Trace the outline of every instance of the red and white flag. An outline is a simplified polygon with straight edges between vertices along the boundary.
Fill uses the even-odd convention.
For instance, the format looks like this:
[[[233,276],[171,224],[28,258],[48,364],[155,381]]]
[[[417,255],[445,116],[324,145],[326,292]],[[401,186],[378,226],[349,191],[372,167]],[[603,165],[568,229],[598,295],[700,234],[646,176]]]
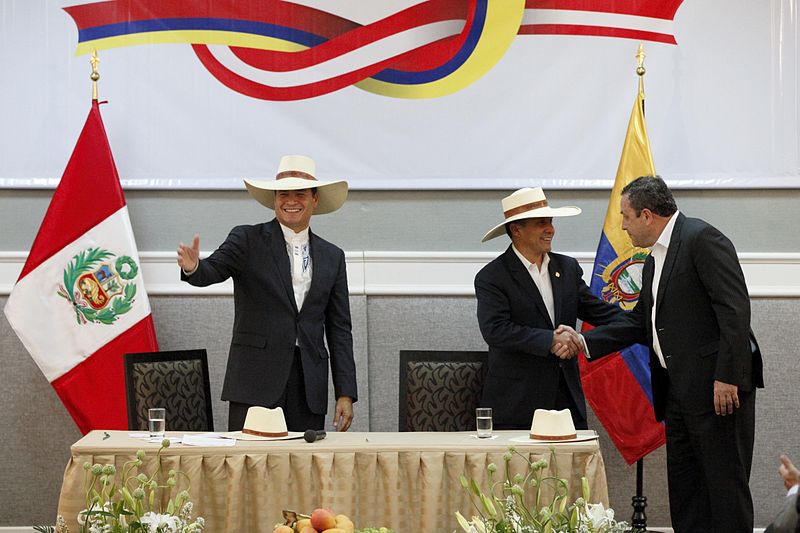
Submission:
[[[4,309],[7,319],[83,433],[96,429],[126,429],[128,425],[123,370],[123,353],[157,350],[157,342],[135,242],[122,189],[97,104],[95,100],[72,155],[52,199],[23,269]]]

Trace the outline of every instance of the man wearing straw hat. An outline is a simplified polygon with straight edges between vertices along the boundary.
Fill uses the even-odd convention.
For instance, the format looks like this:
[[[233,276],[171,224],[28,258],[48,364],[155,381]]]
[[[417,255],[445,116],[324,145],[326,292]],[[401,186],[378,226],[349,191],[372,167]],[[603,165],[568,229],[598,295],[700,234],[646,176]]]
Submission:
[[[275,211],[275,218],[269,222],[235,227],[218,249],[205,259],[199,260],[199,236],[195,235],[192,246],[179,245],[177,261],[182,270],[182,279],[195,286],[207,286],[233,278],[235,313],[232,339],[221,399],[229,401],[229,430],[241,430],[249,406],[283,407],[289,430],[323,429],[327,403],[328,364],[331,369],[336,399],[334,427],[345,432],[351,425],[357,393],[344,251],[309,231],[311,215],[334,212],[345,202],[348,189],[346,181],[323,182],[316,179],[314,160],[304,156],[283,156],[275,181],[244,179],[249,194],[263,205]]]
[[[484,236],[483,243],[505,233],[511,238],[511,244],[504,253],[485,266],[475,277],[478,322],[484,339],[489,346],[488,372],[485,381],[481,406],[492,407],[495,429],[529,429],[535,409],[569,409],[576,429],[587,429],[585,398],[581,385],[577,360],[568,358],[579,350],[578,342],[554,331],[561,324],[575,327],[577,318],[594,325],[609,323],[623,311],[603,301],[592,294],[582,278],[582,270],[574,258],[550,252],[554,234],[553,217],[577,216],[582,210],[573,206],[557,208],[550,207],[542,188],[521,188],[501,201],[505,219]],[[561,358],[562,346],[568,346],[570,351]]]

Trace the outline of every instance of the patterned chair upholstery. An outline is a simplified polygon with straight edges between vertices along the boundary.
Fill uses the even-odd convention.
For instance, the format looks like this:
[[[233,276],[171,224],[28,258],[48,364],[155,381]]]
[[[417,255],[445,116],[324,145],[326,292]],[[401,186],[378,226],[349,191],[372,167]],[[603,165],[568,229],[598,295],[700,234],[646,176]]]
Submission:
[[[475,430],[475,408],[479,406],[486,369],[487,352],[427,351],[400,351],[400,368],[399,431],[468,431]]]
[[[124,358],[129,430],[148,430],[148,409],[154,407],[164,407],[166,411],[166,431],[213,431],[213,421],[206,349],[198,350],[170,351],[125,354]]]

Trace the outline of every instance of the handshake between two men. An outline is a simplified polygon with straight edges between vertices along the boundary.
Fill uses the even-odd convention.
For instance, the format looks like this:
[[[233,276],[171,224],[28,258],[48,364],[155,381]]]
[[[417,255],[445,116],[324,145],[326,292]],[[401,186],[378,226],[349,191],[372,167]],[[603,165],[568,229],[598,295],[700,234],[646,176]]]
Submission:
[[[573,358],[584,350],[584,345],[582,337],[576,330],[569,326],[561,324],[557,327],[553,334],[553,339],[551,345],[551,353],[564,360]]]

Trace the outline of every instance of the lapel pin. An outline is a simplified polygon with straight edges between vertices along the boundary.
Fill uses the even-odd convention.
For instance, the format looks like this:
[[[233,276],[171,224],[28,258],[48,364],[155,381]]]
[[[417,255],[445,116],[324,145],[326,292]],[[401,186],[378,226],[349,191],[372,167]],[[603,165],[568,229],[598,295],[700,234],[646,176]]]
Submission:
[[[556,271],[558,272],[555,272],[555,277],[558,277],[556,278],[560,277],[560,272]]]

